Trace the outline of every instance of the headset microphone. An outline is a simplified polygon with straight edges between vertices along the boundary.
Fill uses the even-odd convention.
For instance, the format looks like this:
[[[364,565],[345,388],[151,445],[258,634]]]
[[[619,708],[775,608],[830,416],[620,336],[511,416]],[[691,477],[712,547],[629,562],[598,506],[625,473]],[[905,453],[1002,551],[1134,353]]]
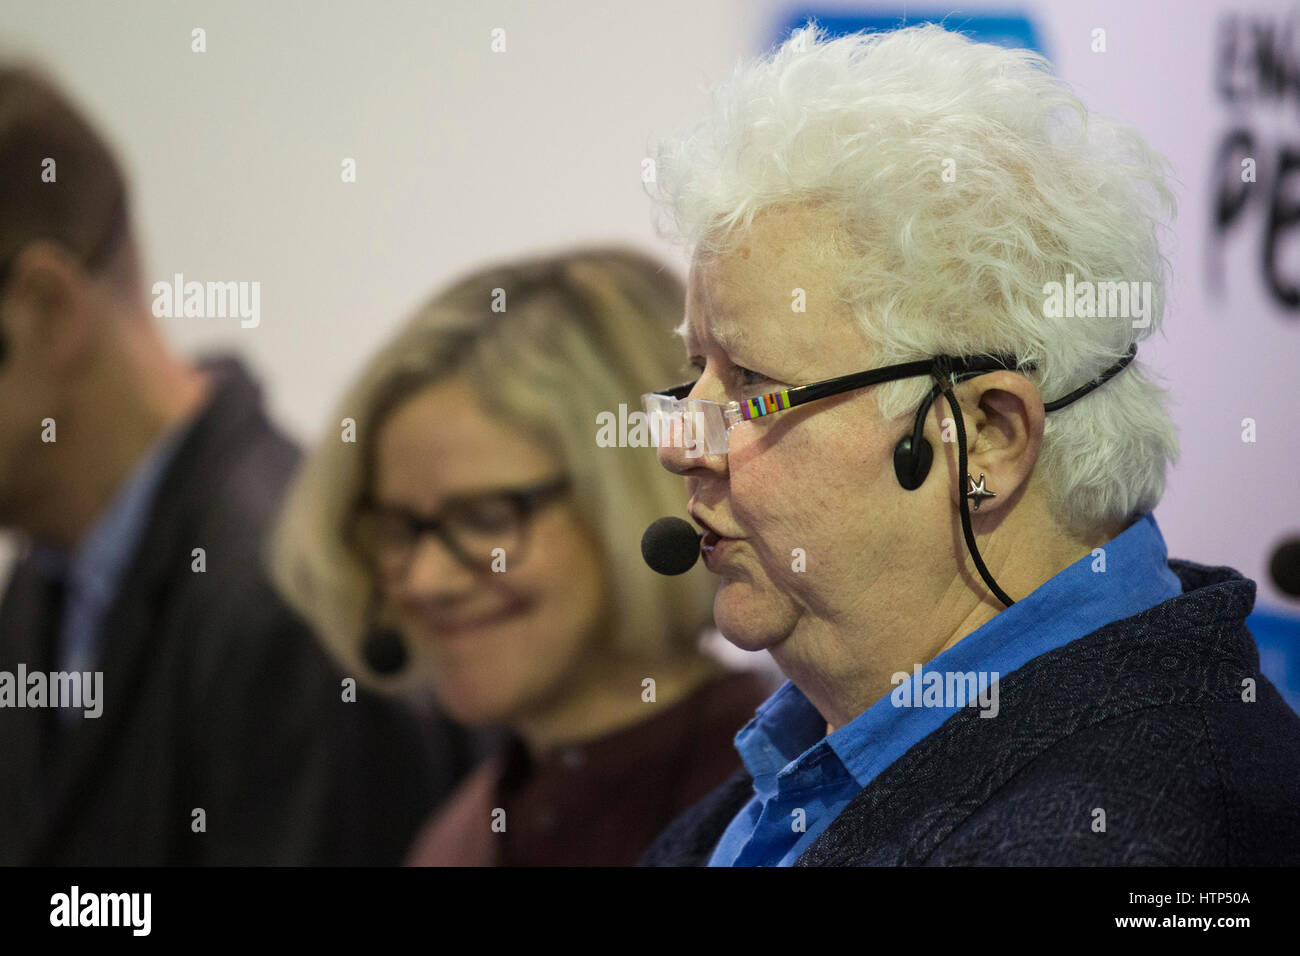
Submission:
[[[934,463],[934,451],[924,436],[924,425],[935,399],[942,394],[951,412],[957,431],[958,481],[972,480],[967,470],[967,441],[963,415],[953,390],[959,380],[997,370],[1033,369],[1034,363],[1020,363],[1014,355],[962,357],[935,356],[929,373],[936,382],[917,410],[912,431],[897,442],[893,456],[896,479],[905,490],[916,490],[923,485]],[[698,561],[700,535],[689,523],[677,517],[663,517],[650,524],[642,539],[642,557],[653,570],[667,576],[687,572]],[[994,595],[1008,607],[1016,603],[996,583],[980,555],[971,523],[968,498],[975,492],[960,493],[958,499],[963,532],[968,551],[979,573]],[[1300,589],[1300,541],[1279,548],[1273,562],[1273,574],[1282,590],[1293,593]],[[1044,403],[1044,412],[1051,412],[1071,404],[1109,380],[1125,368],[1136,356],[1138,344],[1132,343],[1125,355],[1095,379],[1054,401]]]
[[[403,639],[398,632],[390,628],[378,628],[369,632],[364,640],[362,649],[365,662],[373,672],[381,676],[390,676],[399,672],[406,666],[408,655]]]
[[[1290,597],[1300,598],[1300,537],[1285,542],[1277,548],[1270,560],[1270,573],[1275,585]]]
[[[679,575],[691,569],[700,557],[700,535],[689,522],[677,517],[667,516],[656,520],[645,531],[641,544],[643,558],[650,568],[663,575]]]
[[[408,653],[405,642],[400,632],[393,628],[379,623],[381,601],[376,591],[372,596],[366,615],[366,628],[361,650],[363,659],[368,667],[377,675],[387,677],[398,673],[406,667],[408,660]]]

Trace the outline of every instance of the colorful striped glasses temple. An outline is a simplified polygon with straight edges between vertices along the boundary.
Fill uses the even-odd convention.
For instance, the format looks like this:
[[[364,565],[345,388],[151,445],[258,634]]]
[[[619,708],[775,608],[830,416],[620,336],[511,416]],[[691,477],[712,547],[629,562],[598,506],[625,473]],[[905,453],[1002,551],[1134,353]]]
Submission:
[[[770,414],[774,412],[785,410],[791,407],[789,390],[782,390],[777,392],[748,399],[741,404],[741,413],[744,420],[750,420]]]
[[[935,373],[940,368],[946,371],[961,370],[959,374],[976,374],[997,368],[1015,367],[1015,357],[1001,356],[954,359],[944,356],[938,366],[934,360],[924,360],[860,372],[806,385],[795,386],[737,401],[721,402],[689,398],[695,382],[684,383],[661,392],[642,395],[643,408],[651,420],[654,446],[661,447],[664,434],[669,437],[668,444],[680,444],[697,453],[726,454],[729,449],[729,433],[736,424],[757,419],[851,390],[902,378]],[[672,422],[679,417],[683,423],[680,429],[674,429]]]
[[[1036,368],[1036,362],[1022,362],[1013,354],[987,354],[971,356],[946,355],[855,373],[805,385],[795,386],[739,401],[721,402],[688,398],[696,382],[683,383],[661,392],[642,395],[643,408],[656,421],[691,412],[695,417],[695,426],[710,454],[725,454],[731,428],[741,421],[749,421],[855,389],[915,376],[930,375],[936,380],[938,388],[994,371],[1030,371]],[[1072,403],[1110,379],[1128,365],[1136,357],[1137,343],[1133,343],[1125,355],[1096,378],[1059,399],[1044,404],[1045,411],[1051,412]]]

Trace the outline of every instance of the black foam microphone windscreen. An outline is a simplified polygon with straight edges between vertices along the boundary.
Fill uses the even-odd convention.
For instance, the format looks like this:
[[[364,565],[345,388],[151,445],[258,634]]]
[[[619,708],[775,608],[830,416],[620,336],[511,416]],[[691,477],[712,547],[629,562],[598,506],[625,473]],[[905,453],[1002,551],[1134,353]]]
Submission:
[[[385,676],[394,674],[402,670],[407,662],[407,651],[400,634],[391,629],[383,628],[372,631],[363,642],[363,658],[374,673]]]
[[[700,556],[700,535],[689,522],[677,517],[668,516],[656,520],[645,531],[641,544],[643,558],[649,567],[662,575],[676,575],[684,573],[692,568]]]
[[[1282,591],[1292,597],[1300,597],[1300,539],[1294,539],[1285,542],[1276,549],[1270,561],[1270,574],[1276,586]]]

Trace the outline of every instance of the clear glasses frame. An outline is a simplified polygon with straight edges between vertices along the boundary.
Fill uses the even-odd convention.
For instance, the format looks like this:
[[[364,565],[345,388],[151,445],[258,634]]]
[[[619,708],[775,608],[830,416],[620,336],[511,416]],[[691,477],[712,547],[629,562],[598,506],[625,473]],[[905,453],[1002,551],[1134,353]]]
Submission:
[[[1014,355],[960,357],[943,356],[854,373],[805,385],[793,387],[738,401],[720,402],[688,397],[696,382],[685,383],[658,393],[642,395],[642,405],[648,419],[652,444],[656,447],[684,447],[687,457],[728,454],[730,433],[740,423],[765,417],[853,390],[910,377],[932,374],[942,382],[956,382],[998,370],[1033,369],[1033,364],[1018,365]]]

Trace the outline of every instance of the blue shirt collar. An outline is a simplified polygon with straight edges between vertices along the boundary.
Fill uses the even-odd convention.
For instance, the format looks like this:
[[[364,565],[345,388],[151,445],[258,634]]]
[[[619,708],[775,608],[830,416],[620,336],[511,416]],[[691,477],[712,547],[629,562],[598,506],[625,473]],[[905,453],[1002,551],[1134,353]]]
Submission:
[[[1153,514],[1147,511],[1107,544],[1071,565],[923,666],[922,671],[985,673],[993,682],[1038,656],[1088,634],[1113,621],[1133,616],[1181,593],[1181,583],[1167,565],[1167,548]],[[734,743],[760,792],[820,761],[829,747],[861,787],[866,784],[960,708],[897,706],[891,693],[827,737],[825,719],[794,684],[788,681],[757,709],[755,716],[737,735]],[[906,677],[917,700],[921,691],[914,672]]]
[[[65,550],[40,542],[33,543],[31,558],[45,577],[64,576],[70,592],[98,605],[105,606],[110,602],[143,533],[156,491],[188,427],[188,422],[169,428],[154,439],[71,554]]]

